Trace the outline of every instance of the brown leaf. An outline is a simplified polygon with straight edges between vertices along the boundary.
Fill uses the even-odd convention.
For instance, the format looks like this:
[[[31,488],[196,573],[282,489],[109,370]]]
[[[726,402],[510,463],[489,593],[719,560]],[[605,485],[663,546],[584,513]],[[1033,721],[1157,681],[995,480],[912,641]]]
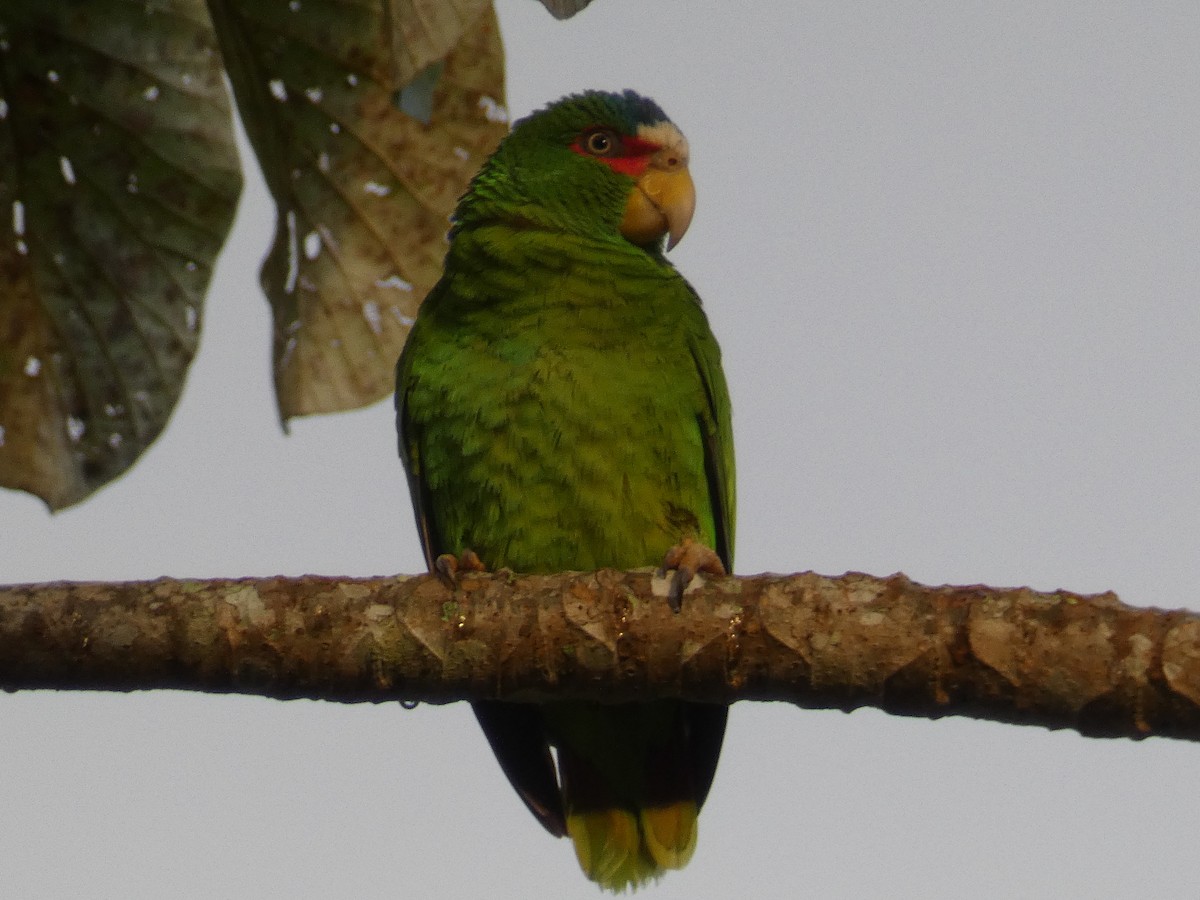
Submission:
[[[502,49],[494,13],[486,2],[415,0],[374,5],[318,2],[263,4],[246,0],[214,0],[210,3],[242,115],[277,206],[276,237],[260,275],[273,309],[275,382],[281,418],[355,408],[385,397],[393,388],[393,368],[422,298],[440,275],[448,217],[472,175],[505,132]]]
[[[73,504],[125,471],[161,431],[176,403],[199,336],[203,298],[217,254],[231,224],[241,182],[230,113],[214,37],[201,0],[164,0],[143,4],[100,0],[84,3],[7,0],[0,15],[0,205],[12,229],[0,243],[0,484],[35,493],[54,510]]]

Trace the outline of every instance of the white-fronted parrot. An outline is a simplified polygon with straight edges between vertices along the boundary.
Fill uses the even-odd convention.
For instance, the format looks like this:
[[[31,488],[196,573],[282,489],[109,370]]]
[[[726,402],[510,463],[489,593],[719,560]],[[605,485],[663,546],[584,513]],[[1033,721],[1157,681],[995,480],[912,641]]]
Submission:
[[[475,177],[455,212],[443,276],[424,302],[398,365],[396,398],[400,444],[426,560],[432,570],[475,555],[485,568],[531,573],[655,566],[668,558],[688,579],[696,568],[731,571],[734,539],[734,467],[729,398],[716,342],[695,292],[663,254],[688,228],[694,205],[686,139],[655,103],[630,91],[571,95],[518,122]],[[726,722],[726,706],[667,700],[639,704],[477,702],[473,709],[504,771],[533,814],[553,835],[569,834],[585,874],[610,890],[633,886],[687,863],[696,844],[697,816],[714,778]]]

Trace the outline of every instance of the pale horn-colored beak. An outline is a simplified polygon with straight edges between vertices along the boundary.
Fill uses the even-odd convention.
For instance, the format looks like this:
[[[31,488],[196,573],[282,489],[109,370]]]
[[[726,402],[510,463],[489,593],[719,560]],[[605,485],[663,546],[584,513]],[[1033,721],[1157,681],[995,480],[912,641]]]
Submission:
[[[666,249],[670,250],[677,244],[689,227],[695,207],[695,190],[687,165],[687,152],[685,143],[682,147],[665,147],[654,154],[648,167],[638,179],[627,203],[620,230],[623,236],[635,244],[647,245],[668,234]]]

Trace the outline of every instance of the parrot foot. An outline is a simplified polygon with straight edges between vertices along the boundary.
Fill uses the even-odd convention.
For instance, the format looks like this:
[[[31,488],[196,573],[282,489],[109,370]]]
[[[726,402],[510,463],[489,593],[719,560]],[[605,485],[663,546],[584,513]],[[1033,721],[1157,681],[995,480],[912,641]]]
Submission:
[[[673,612],[680,612],[683,593],[697,573],[704,572],[712,575],[723,576],[728,574],[719,556],[710,548],[689,537],[668,550],[658,571],[660,577],[664,576],[668,570],[675,570],[668,592],[668,602]]]
[[[486,572],[487,568],[473,550],[467,548],[457,558],[452,554],[441,554],[435,559],[434,566],[435,572],[448,587],[455,590],[459,584],[459,574],[467,572]]]

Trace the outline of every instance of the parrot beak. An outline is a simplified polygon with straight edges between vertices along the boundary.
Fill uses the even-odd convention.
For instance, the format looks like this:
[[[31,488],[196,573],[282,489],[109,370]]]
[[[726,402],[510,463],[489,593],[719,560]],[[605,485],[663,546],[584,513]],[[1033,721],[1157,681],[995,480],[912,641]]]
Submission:
[[[667,249],[673,249],[688,229],[695,208],[695,190],[687,165],[688,161],[686,141],[656,151],[647,168],[638,179],[628,199],[620,230],[623,236],[635,244],[643,245],[651,243],[668,234]]]

